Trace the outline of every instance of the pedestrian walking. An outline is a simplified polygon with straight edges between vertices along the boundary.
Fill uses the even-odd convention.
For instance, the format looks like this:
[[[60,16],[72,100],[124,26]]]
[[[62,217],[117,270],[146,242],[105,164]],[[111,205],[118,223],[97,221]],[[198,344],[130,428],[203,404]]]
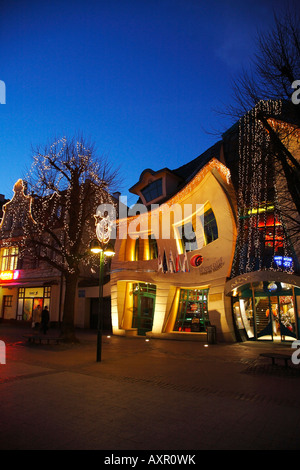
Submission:
[[[44,334],[46,334],[49,326],[50,316],[48,308],[46,305],[42,312],[41,323],[42,330]]]
[[[41,319],[42,309],[40,305],[39,305],[34,309],[33,314],[33,316],[32,321],[33,319],[32,327],[36,329],[38,329],[41,322]]]

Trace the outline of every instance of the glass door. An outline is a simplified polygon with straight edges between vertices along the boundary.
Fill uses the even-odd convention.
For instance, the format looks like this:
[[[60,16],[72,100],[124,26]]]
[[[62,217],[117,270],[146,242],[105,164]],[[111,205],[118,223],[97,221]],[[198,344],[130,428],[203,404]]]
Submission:
[[[133,309],[132,328],[137,328],[137,334],[140,335],[145,336],[147,331],[152,331],[153,321],[155,306],[156,291],[156,287],[150,284],[144,284],[140,283],[134,285],[133,305]]]
[[[138,329],[137,334],[142,336],[146,335],[146,332],[152,330],[154,310],[155,304],[155,296],[150,294],[144,293],[136,295],[135,299],[135,305],[134,309],[132,327]]]
[[[274,326],[273,317],[270,313],[269,297],[255,297],[255,315],[256,331],[257,339],[269,340],[273,341]]]
[[[255,298],[255,313],[256,331],[257,339],[279,341],[293,341],[297,336],[296,332],[294,304],[292,296],[282,296],[258,297]]]
[[[272,296],[269,298],[270,304],[268,314],[270,317],[270,322],[272,322],[273,336],[273,340],[281,339],[280,338],[280,334],[281,336],[280,329],[280,319],[278,307],[278,297],[276,296]]]
[[[155,299],[154,297],[148,294],[145,294],[139,297],[139,308],[137,321],[138,335],[145,335],[147,331],[151,331],[152,330]]]

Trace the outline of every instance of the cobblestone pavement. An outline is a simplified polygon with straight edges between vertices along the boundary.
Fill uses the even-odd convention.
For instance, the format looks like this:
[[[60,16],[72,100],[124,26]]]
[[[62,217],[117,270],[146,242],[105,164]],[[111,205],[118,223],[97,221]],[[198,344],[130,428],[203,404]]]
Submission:
[[[216,344],[205,347],[204,343],[140,338],[104,337],[102,363],[96,363],[96,333],[88,331],[78,331],[79,343],[70,345],[28,345],[23,337],[25,329],[0,324],[0,339],[6,343],[6,364],[0,364],[0,450],[39,449],[71,449],[119,451],[134,450],[209,450],[213,449],[244,450],[260,449],[288,450],[300,448],[300,369],[293,365],[287,369],[282,365],[274,366],[266,359],[259,357],[259,353],[271,350],[291,353],[291,344],[252,343]]]

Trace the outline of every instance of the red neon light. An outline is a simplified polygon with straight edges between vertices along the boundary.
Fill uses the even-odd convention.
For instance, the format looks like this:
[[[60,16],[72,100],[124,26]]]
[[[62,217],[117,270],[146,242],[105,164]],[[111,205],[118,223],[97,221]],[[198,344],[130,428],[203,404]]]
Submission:
[[[15,280],[19,278],[19,271],[3,271],[1,272],[0,273],[0,280],[5,281]]]

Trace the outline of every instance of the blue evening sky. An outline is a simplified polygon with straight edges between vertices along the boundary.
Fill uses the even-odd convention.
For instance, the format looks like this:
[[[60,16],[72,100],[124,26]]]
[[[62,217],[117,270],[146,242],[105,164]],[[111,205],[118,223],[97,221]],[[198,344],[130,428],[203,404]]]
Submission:
[[[122,194],[128,195],[128,205],[137,199],[127,191],[135,183],[144,169],[176,168],[198,156],[220,138],[213,131],[223,132],[232,122],[220,117],[214,110],[230,103],[232,77],[248,64],[253,55],[257,31],[273,24],[273,10],[280,11],[288,2],[280,0],[98,0],[0,0],[0,79],[6,83],[6,104],[0,104],[0,192],[10,198],[15,180],[23,177],[31,163],[32,147],[50,142],[53,137],[81,133],[96,144],[99,155],[105,154],[120,168],[123,181]]]

